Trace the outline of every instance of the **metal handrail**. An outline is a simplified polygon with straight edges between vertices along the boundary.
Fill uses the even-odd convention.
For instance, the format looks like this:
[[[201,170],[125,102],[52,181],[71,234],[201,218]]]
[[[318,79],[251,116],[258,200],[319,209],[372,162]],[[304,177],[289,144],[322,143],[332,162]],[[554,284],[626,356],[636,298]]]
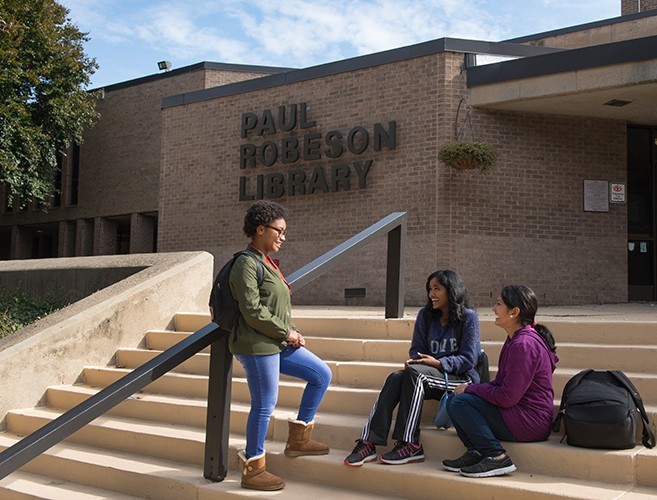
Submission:
[[[386,277],[386,299],[385,318],[403,318],[404,276],[406,225],[406,212],[396,212],[389,215],[286,277],[293,291],[305,285],[331,269],[335,268],[360,249],[374,240],[388,234],[387,272]]]
[[[0,480],[40,454],[44,452],[135,393],[188,359],[215,341],[221,340],[221,332],[215,323],[210,323],[191,335],[87,399],[0,453]]]
[[[232,355],[228,348],[228,333],[211,322],[131,372],[0,453],[0,480],[5,477],[108,411],[211,344],[206,429],[204,477],[214,481],[222,481],[227,474],[232,368]],[[388,233],[388,247],[386,289],[386,318],[398,318],[403,316],[403,297],[404,253],[406,226],[406,213],[401,212],[390,215],[288,276],[288,281],[294,291],[338,265],[364,245]]]

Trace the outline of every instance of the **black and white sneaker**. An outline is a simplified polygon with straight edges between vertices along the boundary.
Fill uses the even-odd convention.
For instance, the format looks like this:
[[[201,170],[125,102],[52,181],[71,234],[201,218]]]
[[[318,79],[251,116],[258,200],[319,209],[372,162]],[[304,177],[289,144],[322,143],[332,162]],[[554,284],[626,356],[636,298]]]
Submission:
[[[441,462],[445,470],[452,472],[460,472],[462,468],[467,467],[478,464],[483,459],[482,455],[478,452],[474,450],[469,450],[460,457],[456,459],[446,459]]]
[[[352,452],[344,461],[345,465],[354,467],[361,466],[366,463],[377,459],[376,447],[373,443],[358,439],[357,443]]]
[[[491,457],[486,457],[478,463],[474,465],[466,467],[462,467],[460,470],[461,475],[468,477],[477,478],[498,476],[510,473],[516,470],[516,468],[509,456],[506,456],[502,459],[497,460]]]
[[[397,441],[393,449],[379,457],[379,461],[385,464],[396,465],[419,462],[423,462],[425,458],[422,445],[408,442]]]

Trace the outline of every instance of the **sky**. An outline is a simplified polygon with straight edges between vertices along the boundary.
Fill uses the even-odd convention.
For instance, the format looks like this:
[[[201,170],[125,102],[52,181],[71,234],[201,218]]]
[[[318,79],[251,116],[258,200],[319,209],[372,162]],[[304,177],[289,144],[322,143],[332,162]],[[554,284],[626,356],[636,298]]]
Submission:
[[[491,41],[500,41],[620,16],[620,0],[283,0],[56,0],[70,10],[69,18],[91,38],[85,45],[85,53],[100,65],[92,79],[91,89],[158,73],[157,61],[168,60],[174,69],[204,61],[236,64],[304,68],[446,37]]]

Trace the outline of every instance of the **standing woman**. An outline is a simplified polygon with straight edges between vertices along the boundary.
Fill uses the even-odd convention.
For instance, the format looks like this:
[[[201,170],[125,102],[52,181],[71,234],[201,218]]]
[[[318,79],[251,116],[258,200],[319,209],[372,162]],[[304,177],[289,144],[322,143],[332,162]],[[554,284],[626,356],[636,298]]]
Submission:
[[[289,435],[285,451],[288,456],[321,455],[329,453],[329,446],[310,439],[317,409],[331,381],[331,371],[324,362],[306,348],[304,339],[291,322],[291,294],[289,285],[269,254],[278,251],[286,238],[286,211],[281,205],[267,200],[260,200],[251,205],[245,216],[243,231],[251,240],[247,249],[254,257],[242,255],[237,258],[230,273],[229,281],[232,293],[239,305],[240,314],[231,333],[229,343],[231,351],[244,368],[251,397],[251,407],[246,426],[246,449],[238,453],[243,463],[241,487],[266,491],[281,490],[286,485],[280,478],[266,471],[264,443],[269,422],[278,398],[279,377],[281,373],[302,379],[308,382],[304,390],[296,420],[289,420]],[[259,259],[264,269],[262,284],[258,285],[257,273],[258,265],[253,258]]]
[[[455,395],[448,404],[447,409],[458,435],[468,450],[458,459],[442,461],[447,471],[458,472],[467,477],[486,477],[502,475],[517,470],[499,440],[527,442],[545,440],[550,436],[554,395],[552,377],[558,361],[555,341],[552,334],[548,328],[535,322],[535,315],[538,307],[536,295],[528,287],[520,285],[510,285],[503,288],[493,310],[496,316],[495,323],[506,331],[507,337],[499,356],[498,371],[495,380],[487,384],[461,385],[454,390]]]
[[[449,270],[435,271],[427,278],[426,287],[428,302],[419,312],[414,327],[414,331],[408,359],[403,370],[394,372],[388,376],[372,409],[368,420],[354,449],[344,462],[347,466],[360,466],[377,458],[376,445],[385,446],[392,422],[393,410],[398,406],[396,421],[392,436],[396,443],[393,449],[378,458],[382,463],[393,465],[424,461],[424,454],[420,439],[420,422],[424,399],[440,399],[446,388],[445,373],[449,374],[450,387],[454,384],[478,382],[479,376],[475,368],[481,348],[477,313],[470,308],[468,294],[464,282],[456,272]]]

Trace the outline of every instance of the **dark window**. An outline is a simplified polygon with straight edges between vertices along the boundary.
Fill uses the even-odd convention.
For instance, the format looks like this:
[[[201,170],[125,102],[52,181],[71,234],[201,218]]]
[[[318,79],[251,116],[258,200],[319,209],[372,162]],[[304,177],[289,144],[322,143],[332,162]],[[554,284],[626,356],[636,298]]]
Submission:
[[[54,191],[51,203],[51,208],[57,208],[61,207],[61,200],[62,178],[62,171],[63,159],[61,155],[59,155],[57,161],[57,170],[55,174],[54,183]]]
[[[80,149],[79,145],[74,145],[72,149],[72,154],[70,168],[70,180],[69,203],[70,206],[74,206],[78,205],[79,178],[80,162]]]
[[[116,254],[129,254],[130,248],[130,223],[119,223],[117,227]]]

